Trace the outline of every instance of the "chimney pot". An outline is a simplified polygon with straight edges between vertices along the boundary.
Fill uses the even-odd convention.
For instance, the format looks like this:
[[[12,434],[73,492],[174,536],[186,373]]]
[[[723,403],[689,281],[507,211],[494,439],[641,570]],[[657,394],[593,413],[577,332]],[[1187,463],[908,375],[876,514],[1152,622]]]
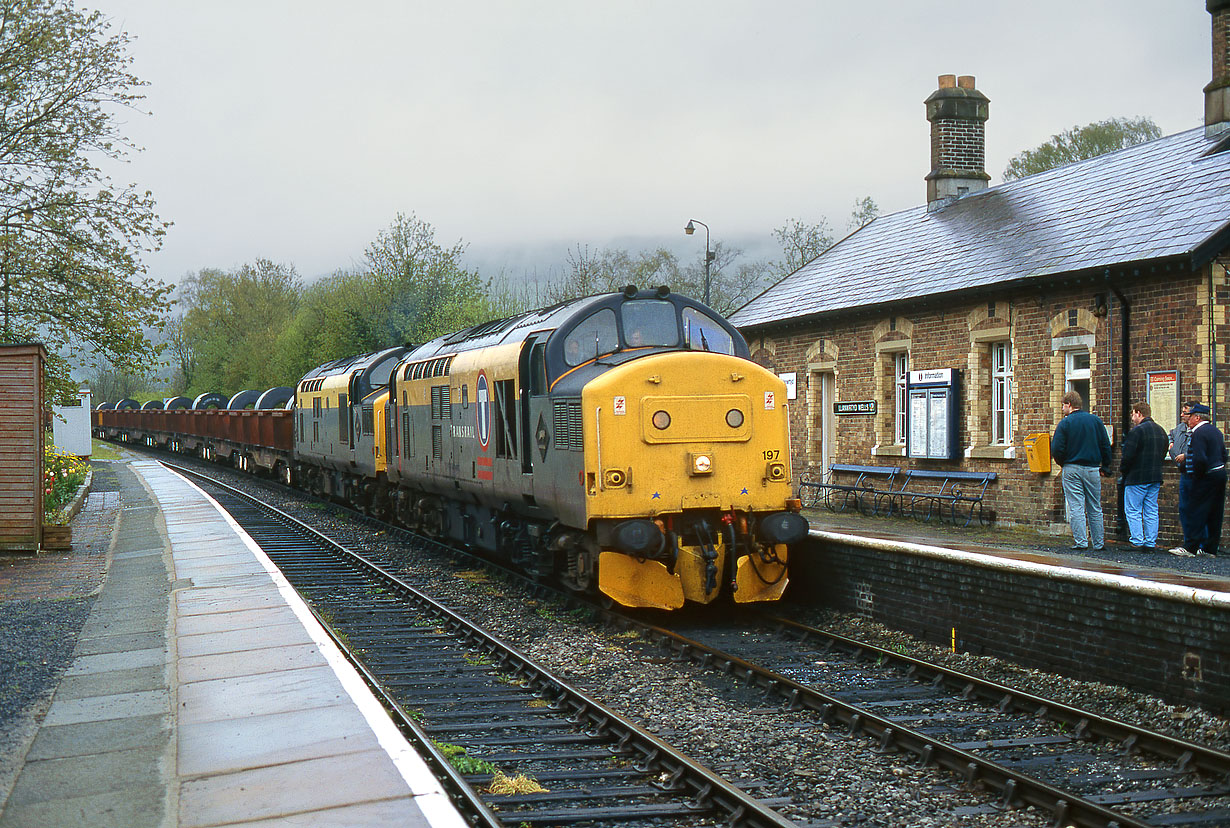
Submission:
[[[947,75],[939,75],[939,88],[925,100],[927,120],[931,123],[931,171],[926,177],[928,210],[937,210],[963,196],[985,188],[991,178],[985,171],[985,136],[984,125],[989,116],[989,100],[975,89],[973,76]]]

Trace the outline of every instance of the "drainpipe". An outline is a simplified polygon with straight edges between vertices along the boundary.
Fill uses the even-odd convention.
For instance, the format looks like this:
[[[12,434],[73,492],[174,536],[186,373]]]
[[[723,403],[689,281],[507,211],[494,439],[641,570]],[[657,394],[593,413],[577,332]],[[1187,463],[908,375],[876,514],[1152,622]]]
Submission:
[[[1116,286],[1111,284],[1110,288],[1119,302],[1120,308],[1121,330],[1121,394],[1122,402],[1120,426],[1121,434],[1125,435],[1130,426],[1130,395],[1131,391],[1130,352],[1130,317],[1131,305]]]

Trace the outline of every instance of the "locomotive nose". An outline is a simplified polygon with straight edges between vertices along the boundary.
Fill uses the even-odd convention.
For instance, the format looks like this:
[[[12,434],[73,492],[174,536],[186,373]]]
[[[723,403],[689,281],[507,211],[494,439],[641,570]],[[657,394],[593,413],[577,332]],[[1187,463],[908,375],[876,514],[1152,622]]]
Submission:
[[[762,541],[772,544],[792,544],[800,541],[807,536],[809,529],[808,521],[799,514],[790,512],[778,512],[766,516],[761,519],[758,526],[758,533]]]

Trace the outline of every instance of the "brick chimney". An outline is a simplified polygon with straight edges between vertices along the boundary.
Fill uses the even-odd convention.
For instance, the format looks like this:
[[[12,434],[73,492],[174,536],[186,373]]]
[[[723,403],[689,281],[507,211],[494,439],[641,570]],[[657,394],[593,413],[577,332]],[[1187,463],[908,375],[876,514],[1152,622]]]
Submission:
[[[985,123],[989,116],[989,99],[976,90],[974,76],[956,76],[949,74],[939,76],[939,88],[926,99],[926,116],[931,125],[931,172],[926,176],[928,211],[937,210],[961,196],[986,188],[991,177],[985,171]],[[1230,0],[1217,0],[1225,6]]]
[[[1212,138],[1221,135],[1230,129],[1230,0],[1206,0],[1206,8],[1212,17],[1212,80],[1204,89],[1205,97],[1205,117],[1206,137]]]

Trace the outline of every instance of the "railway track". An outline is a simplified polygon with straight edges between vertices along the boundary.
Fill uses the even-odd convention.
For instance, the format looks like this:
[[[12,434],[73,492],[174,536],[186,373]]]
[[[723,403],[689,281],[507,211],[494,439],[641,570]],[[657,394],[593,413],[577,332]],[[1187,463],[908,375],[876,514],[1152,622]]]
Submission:
[[[389,572],[355,554],[297,520],[233,488],[181,466],[176,470],[197,478],[255,540],[310,603],[327,628],[383,699],[396,722],[427,758],[475,825],[563,825],[694,826],[715,824],[781,828],[793,825],[770,808],[785,803],[759,800],[685,756]]]
[[[787,710],[815,710],[820,720],[873,740],[878,751],[912,753],[922,763],[943,766],[968,783],[979,783],[1000,792],[1004,808],[1032,806],[1054,814],[1055,824],[1127,828],[1170,825],[1219,827],[1230,824],[1230,754],[1108,718],[776,616],[749,614],[736,624],[670,625],[652,628],[650,634],[680,658],[749,683],[780,699]]]
[[[618,617],[615,623],[636,629],[670,649],[669,660],[723,674],[735,685],[762,690],[779,701],[784,712],[813,711],[818,721],[873,741],[876,753],[916,758],[920,764],[948,769],[959,781],[996,792],[1002,808],[1030,806],[1052,815],[1052,825],[1095,826],[1230,825],[1230,757],[1226,753],[1101,717],[1066,705],[768,615],[740,617],[731,624],[676,625],[681,615],[673,617],[671,628],[651,626],[636,618]],[[544,585],[525,580],[535,597],[544,595]],[[572,593],[558,593],[555,600],[576,605]],[[402,530],[392,530],[401,542],[410,536]]]

